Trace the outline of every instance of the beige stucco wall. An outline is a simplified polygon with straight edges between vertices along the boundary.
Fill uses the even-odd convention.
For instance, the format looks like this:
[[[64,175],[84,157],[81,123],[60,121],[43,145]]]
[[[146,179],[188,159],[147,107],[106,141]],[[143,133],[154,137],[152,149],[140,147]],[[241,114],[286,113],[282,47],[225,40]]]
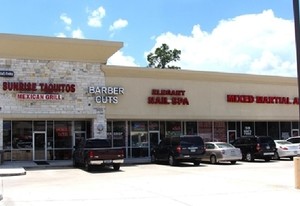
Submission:
[[[103,66],[103,70],[105,74],[105,81],[106,86],[119,86],[124,87],[125,91],[124,95],[119,96],[119,104],[106,104],[106,119],[138,119],[153,120],[157,119],[170,120],[270,120],[298,120],[298,105],[288,104],[269,104],[247,103],[233,103],[227,102],[227,94],[262,96],[268,96],[289,97],[291,101],[298,96],[297,78],[266,76],[222,73],[180,70],[164,70],[144,68],[135,68],[112,66]],[[185,95],[188,99],[190,105],[168,105],[148,104],[147,99],[151,94],[152,89],[163,89],[186,90]]]

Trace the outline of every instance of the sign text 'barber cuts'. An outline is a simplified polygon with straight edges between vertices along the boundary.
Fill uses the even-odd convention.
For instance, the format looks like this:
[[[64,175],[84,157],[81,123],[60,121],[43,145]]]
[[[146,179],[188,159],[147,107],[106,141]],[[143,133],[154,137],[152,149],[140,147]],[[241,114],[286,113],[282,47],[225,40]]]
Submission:
[[[125,90],[124,89],[123,87],[113,86],[104,87],[98,86],[91,86],[89,87],[88,88],[88,93],[91,94],[95,94],[95,99],[96,103],[109,104],[117,104],[119,101],[118,96],[120,95],[124,95]]]

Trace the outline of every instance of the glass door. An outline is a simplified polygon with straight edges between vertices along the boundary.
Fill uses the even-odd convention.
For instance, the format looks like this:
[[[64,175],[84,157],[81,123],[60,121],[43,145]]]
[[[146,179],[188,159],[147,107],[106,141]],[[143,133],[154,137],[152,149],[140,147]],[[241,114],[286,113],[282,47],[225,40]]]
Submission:
[[[34,132],[33,135],[33,160],[36,161],[45,161],[46,159],[46,151],[47,153],[46,146],[46,132]]]
[[[236,136],[237,133],[236,130],[228,130],[227,133],[227,142],[230,143],[236,139],[237,138],[237,134]]]

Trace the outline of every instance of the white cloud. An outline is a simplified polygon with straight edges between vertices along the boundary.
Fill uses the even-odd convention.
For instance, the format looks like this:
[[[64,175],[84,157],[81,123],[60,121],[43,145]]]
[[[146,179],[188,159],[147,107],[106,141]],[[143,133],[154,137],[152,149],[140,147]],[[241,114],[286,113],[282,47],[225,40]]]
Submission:
[[[55,35],[57,37],[65,38],[67,36],[63,33],[61,32]]]
[[[173,64],[179,66],[183,69],[227,72],[287,76],[296,76],[295,44],[294,35],[294,26],[293,21],[279,18],[275,16],[272,10],[268,10],[258,14],[251,14],[239,16],[231,19],[220,21],[216,28],[210,33],[203,31],[199,25],[194,26],[190,36],[175,34],[168,32],[156,37],[156,43],[152,49],[152,53],[156,47],[160,47],[162,43],[167,43],[171,49],[180,49],[182,52],[180,61]],[[145,56],[150,53],[145,51]]]
[[[109,58],[107,64],[109,65],[113,65],[130,66],[134,66],[134,67],[138,66],[135,62],[134,58],[130,56],[125,56],[122,51],[117,51],[114,55]]]
[[[78,28],[78,29],[72,31],[72,38],[84,39],[85,38],[81,29]]]
[[[100,7],[95,10],[93,10],[90,14],[88,18],[88,25],[92,27],[101,27],[102,25],[102,20],[105,16],[106,12],[104,8],[102,7]]]
[[[64,13],[60,15],[60,18],[65,24],[70,25],[72,24],[72,19],[69,17]]]
[[[117,20],[110,26],[109,31],[113,31],[118,30],[124,28],[128,25],[128,21],[123,19],[119,19]]]

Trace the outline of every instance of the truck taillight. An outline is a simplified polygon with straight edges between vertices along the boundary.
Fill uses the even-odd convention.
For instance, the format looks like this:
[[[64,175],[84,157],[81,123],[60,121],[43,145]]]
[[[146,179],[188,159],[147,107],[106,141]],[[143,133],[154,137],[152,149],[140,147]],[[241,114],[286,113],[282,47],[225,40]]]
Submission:
[[[93,151],[89,151],[89,157],[92,158],[94,157],[94,152]]]
[[[179,146],[177,146],[176,151],[179,153],[181,153],[182,148]]]
[[[259,142],[256,146],[256,150],[258,151],[262,150],[261,149]]]

